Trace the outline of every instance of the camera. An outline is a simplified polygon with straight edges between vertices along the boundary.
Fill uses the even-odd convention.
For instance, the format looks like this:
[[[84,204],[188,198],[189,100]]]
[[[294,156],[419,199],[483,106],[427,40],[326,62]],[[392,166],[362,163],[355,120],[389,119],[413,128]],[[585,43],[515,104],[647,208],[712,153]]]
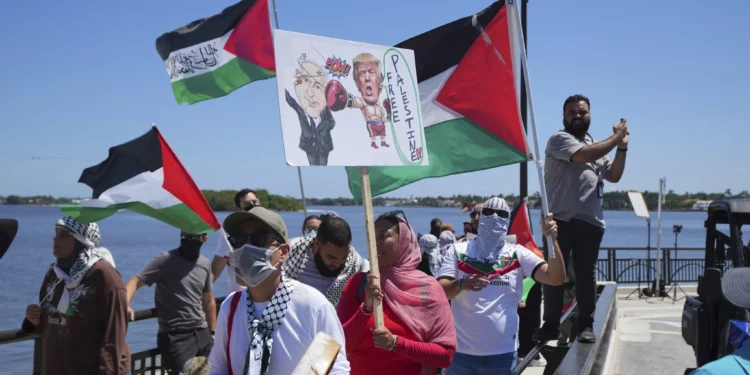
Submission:
[[[682,225],[674,225],[673,228],[673,233],[678,234],[680,233],[683,227]]]

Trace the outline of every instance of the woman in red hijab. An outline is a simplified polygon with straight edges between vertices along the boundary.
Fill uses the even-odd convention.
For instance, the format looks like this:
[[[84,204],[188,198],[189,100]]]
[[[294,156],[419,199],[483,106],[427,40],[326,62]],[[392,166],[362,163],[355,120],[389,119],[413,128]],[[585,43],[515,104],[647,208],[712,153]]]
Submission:
[[[352,375],[377,374],[434,374],[438,368],[447,368],[451,363],[457,344],[452,313],[444,291],[436,280],[417,269],[422,257],[416,235],[405,219],[397,216],[399,212],[382,214],[375,222],[375,229],[380,277],[380,286],[375,285],[377,278],[370,274],[359,273],[350,278],[341,296],[337,310],[344,329],[347,353]],[[382,299],[385,329],[374,330],[373,306],[375,299]]]

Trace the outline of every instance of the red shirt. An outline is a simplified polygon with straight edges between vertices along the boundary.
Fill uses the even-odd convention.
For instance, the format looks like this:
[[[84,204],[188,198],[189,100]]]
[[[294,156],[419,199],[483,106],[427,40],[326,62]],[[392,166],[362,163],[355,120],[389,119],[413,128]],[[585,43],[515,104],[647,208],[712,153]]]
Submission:
[[[408,330],[404,326],[387,303],[383,300],[384,325],[392,334],[398,336],[397,344],[393,351],[374,347],[374,342],[371,330],[374,326],[374,315],[365,315],[360,308],[362,302],[357,295],[364,273],[359,273],[350,278],[342,293],[337,309],[339,318],[342,322],[345,335],[347,358],[350,363],[352,375],[385,374],[391,375],[402,374],[419,374],[423,365],[433,368],[447,368],[451,363],[454,352],[434,343],[427,343],[421,342]]]

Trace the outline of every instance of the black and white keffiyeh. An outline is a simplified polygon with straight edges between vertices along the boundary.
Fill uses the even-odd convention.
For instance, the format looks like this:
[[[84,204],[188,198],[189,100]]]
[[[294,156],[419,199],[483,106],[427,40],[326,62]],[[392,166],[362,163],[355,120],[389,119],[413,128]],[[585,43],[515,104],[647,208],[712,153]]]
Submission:
[[[53,264],[53,268],[58,279],[64,279],[66,288],[73,289],[77,287],[81,280],[98,260],[103,259],[101,248],[97,248],[101,238],[101,234],[97,223],[82,224],[72,217],[66,216],[55,222],[55,227],[63,229],[69,232],[74,238],[85,246],[85,249],[78,254],[78,256],[70,270],[69,274]]]
[[[293,280],[298,280],[299,276],[303,271],[308,260],[312,253],[312,246],[316,236],[308,236],[292,240],[289,258],[282,264],[284,275]],[[350,246],[350,250],[343,269],[336,279],[326,292],[325,297],[336,307],[340,298],[341,294],[349,279],[355,274],[362,270],[364,259],[358,254],[354,248]]]
[[[505,238],[509,228],[510,222],[510,218],[502,218],[495,214],[488,216],[480,213],[479,221],[478,236],[475,241],[477,261],[492,262],[496,261],[498,255],[505,245]],[[506,201],[502,198],[494,197],[488,200],[484,205],[484,209],[500,210],[509,212],[509,208]]]
[[[251,342],[243,371],[244,375],[265,375],[270,365],[270,357],[272,352],[273,340],[272,335],[275,330],[280,326],[286,315],[287,306],[291,298],[294,288],[291,282],[282,278],[281,283],[268,304],[263,311],[260,319],[255,317],[255,307],[251,297],[249,291],[246,292],[248,327],[251,337]]]

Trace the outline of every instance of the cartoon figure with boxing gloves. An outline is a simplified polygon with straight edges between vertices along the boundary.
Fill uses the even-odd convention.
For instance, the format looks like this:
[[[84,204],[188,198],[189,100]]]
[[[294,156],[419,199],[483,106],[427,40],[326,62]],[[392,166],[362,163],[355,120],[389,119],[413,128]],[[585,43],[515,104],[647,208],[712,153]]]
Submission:
[[[360,53],[353,60],[353,67],[355,84],[362,96],[358,98],[347,92],[343,85],[337,80],[330,80],[325,89],[327,105],[332,111],[339,111],[345,108],[355,108],[360,109],[364,117],[371,141],[371,147],[378,149],[376,142],[376,137],[380,137],[380,147],[390,147],[385,141],[386,133],[385,120],[390,120],[391,112],[390,99],[384,99],[382,107],[378,102],[381,90],[381,84],[383,77],[380,68],[380,61],[370,53]]]

